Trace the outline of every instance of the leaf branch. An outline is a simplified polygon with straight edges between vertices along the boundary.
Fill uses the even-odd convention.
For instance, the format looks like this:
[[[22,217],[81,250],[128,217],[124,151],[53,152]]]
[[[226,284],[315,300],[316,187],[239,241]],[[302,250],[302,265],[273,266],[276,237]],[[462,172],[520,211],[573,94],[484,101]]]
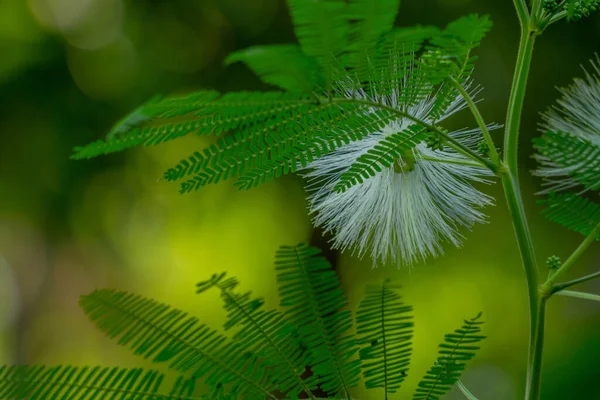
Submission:
[[[600,301],[600,295],[586,293],[582,292],[566,290],[562,290],[564,291],[557,292],[558,295],[583,299],[595,301]]]
[[[449,81],[459,92],[465,100],[475,119],[482,132],[483,135],[489,147],[490,151],[490,157],[495,165],[500,165],[500,158],[493,140],[482,116],[477,106],[470,95],[460,83],[454,78],[450,76]]]
[[[584,240],[562,265],[558,269],[554,274],[552,274],[542,286],[542,293],[546,293],[546,296],[550,296],[553,291],[552,287],[554,283],[572,267],[585,251],[597,238],[600,233],[600,224],[597,224],[594,229],[590,232]]]
[[[387,111],[399,117],[408,119],[428,129],[429,131],[434,132],[444,138],[448,142],[448,146],[452,148],[458,152],[488,168],[495,174],[499,171],[498,165],[487,159],[481,156],[444,132],[437,127],[428,123],[427,122],[408,113],[383,104],[367,100],[357,99],[332,99],[328,101],[338,104],[345,104],[343,103],[365,105]]]

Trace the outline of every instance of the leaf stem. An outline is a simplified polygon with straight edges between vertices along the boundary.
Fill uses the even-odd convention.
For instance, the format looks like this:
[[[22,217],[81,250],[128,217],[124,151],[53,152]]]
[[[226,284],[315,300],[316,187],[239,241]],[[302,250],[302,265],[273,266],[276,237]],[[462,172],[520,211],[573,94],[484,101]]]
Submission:
[[[542,292],[549,294],[552,292],[552,285],[563,275],[572,267],[585,251],[597,238],[600,233],[600,224],[598,224],[587,236],[584,240],[562,265],[547,280],[544,284],[542,288]]]
[[[500,158],[493,140],[482,116],[477,106],[469,94],[462,85],[457,80],[452,77],[450,77],[449,81],[459,92],[465,100],[471,111],[490,149],[490,157],[495,165],[500,165]]]
[[[459,379],[456,384],[459,389],[465,396],[468,400],[478,400],[468,389]]]
[[[552,291],[551,293],[553,294],[563,290],[571,286],[595,279],[600,277],[600,271],[569,281],[553,285]]]
[[[435,126],[428,123],[408,113],[392,107],[379,103],[367,100],[357,99],[331,99],[330,101],[337,104],[358,104],[365,105],[387,111],[400,117],[408,119],[443,137],[448,142],[448,146],[468,157],[482,164],[496,174],[499,170],[499,166],[495,164],[490,160],[486,159],[478,154]]]
[[[466,166],[475,167],[482,167],[481,163],[477,162],[467,161],[469,160],[449,159],[438,158],[426,156],[420,156],[419,159],[431,162],[435,162],[451,164]]]
[[[511,91],[505,127],[506,131],[504,143],[504,162],[508,172],[502,175],[502,182],[509,211],[512,218],[517,241],[526,277],[528,291],[530,320],[529,355],[525,400],[539,400],[541,383],[541,367],[543,344],[543,334],[545,307],[545,301],[539,294],[539,281],[536,261],[530,233],[523,205],[518,176],[518,147],[519,129],[527,82],[532,56],[536,33],[528,28],[523,22],[519,8],[523,6],[523,2],[515,0],[515,4],[521,21],[521,36]]]
[[[571,297],[589,300],[596,301],[600,301],[600,295],[593,294],[575,291],[565,290],[555,293],[562,296]]]

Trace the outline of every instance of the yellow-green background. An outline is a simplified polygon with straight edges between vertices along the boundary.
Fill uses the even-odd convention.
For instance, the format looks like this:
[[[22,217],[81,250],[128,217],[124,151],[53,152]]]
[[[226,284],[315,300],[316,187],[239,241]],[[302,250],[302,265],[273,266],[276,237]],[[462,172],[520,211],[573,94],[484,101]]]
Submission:
[[[266,88],[245,68],[238,65],[224,68],[221,61],[230,51],[252,45],[295,41],[286,6],[280,0],[1,0],[0,5],[0,363],[147,365],[99,334],[77,306],[78,295],[109,286],[140,293],[189,311],[216,327],[224,320],[216,295],[195,296],[194,284],[218,271],[228,271],[242,280],[242,287],[267,298],[267,306],[277,307],[273,260],[277,246],[308,241],[326,248],[327,238],[311,230],[301,179],[288,177],[247,192],[237,192],[228,181],[182,197],[177,186],[156,180],[166,168],[214,139],[191,137],[154,148],[133,150],[88,161],[69,161],[71,148],[100,138],[117,119],[155,93],[172,94],[207,88],[233,90]],[[416,333],[413,369],[401,393],[407,396],[433,360],[438,342],[465,319],[483,310],[487,340],[463,380],[481,400],[522,398],[527,347],[527,307],[524,277],[500,187],[496,185],[484,189],[498,198],[498,206],[488,209],[489,223],[466,233],[462,250],[447,248],[446,257],[409,268],[392,266],[371,270],[371,262],[325,250],[336,267],[353,308],[358,303],[364,283],[392,277],[402,283],[405,299],[415,306]],[[582,74],[579,66],[600,50],[600,14],[578,23],[554,25],[538,40],[524,113],[521,160],[525,200],[540,264],[552,253],[565,258],[582,238],[541,219],[533,194],[539,182],[526,175],[535,165],[528,155],[540,113],[559,96],[555,88]],[[543,399],[600,399],[600,305],[576,299],[554,297],[549,303]],[[488,122],[503,122],[518,38],[517,22],[510,0],[407,0],[402,3],[397,25],[430,24],[443,25],[468,12],[490,13],[495,27],[483,43],[475,77],[483,87],[481,109]],[[572,277],[598,269],[599,254],[596,247],[573,270]],[[468,114],[452,119],[451,127],[473,126]],[[586,290],[600,292],[600,284],[589,283]],[[381,398],[376,395],[356,394],[364,399]],[[453,392],[448,399],[460,399],[461,394]]]

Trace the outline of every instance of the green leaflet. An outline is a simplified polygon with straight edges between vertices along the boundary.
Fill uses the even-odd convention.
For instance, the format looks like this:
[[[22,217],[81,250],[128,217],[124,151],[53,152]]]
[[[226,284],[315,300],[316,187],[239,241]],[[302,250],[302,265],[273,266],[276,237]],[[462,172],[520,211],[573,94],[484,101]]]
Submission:
[[[0,368],[0,398],[15,400],[31,400],[62,399],[71,398],[81,400],[104,398],[122,399],[126,397],[144,400],[151,400],[156,399],[161,395],[166,397],[167,393],[161,390],[164,375],[154,370],[145,371],[140,368],[129,369],[114,367],[84,367],[62,366],[49,367],[39,366],[5,366]],[[193,381],[185,380],[180,377],[172,388],[168,398],[172,400],[191,400],[194,388]]]
[[[413,148],[417,146],[420,142],[427,138],[427,130],[419,125],[414,124],[400,132],[390,134],[383,139],[374,147],[358,158],[355,163],[351,165],[348,171],[342,174],[340,180],[333,189],[340,193],[361,182],[374,176],[386,168],[390,168],[395,162],[408,154],[410,156]]]
[[[302,158],[311,157],[306,148],[295,148],[299,142],[310,146],[312,138],[328,127],[337,118],[341,118],[342,108],[329,102],[324,104],[306,104],[295,109],[287,115],[269,121],[261,125],[257,125],[235,133],[233,137],[225,137],[206,149],[202,153],[196,152],[176,166],[165,172],[164,177],[168,180],[177,180],[190,175],[197,175],[192,179],[182,183],[182,193],[197,190],[204,185],[217,182],[232,176],[239,176],[247,170],[258,167],[261,163],[276,162],[292,157]]]
[[[288,92],[238,92],[222,94],[209,90],[178,97],[152,99],[118,122],[105,139],[75,149],[73,159],[90,158],[142,145],[155,145],[193,133],[203,135],[233,132],[202,151],[196,151],[162,176],[169,181],[185,178],[180,191],[186,193],[230,177],[237,177],[236,186],[240,189],[248,189],[296,171],[344,144],[360,139],[388,125],[395,118],[389,107],[405,110],[430,96],[437,96],[432,118],[440,117],[456,97],[456,90],[446,85],[438,86],[450,76],[464,84],[471,72],[474,59],[470,53],[490,27],[489,19],[472,15],[453,22],[443,31],[433,27],[392,28],[399,4],[398,0],[290,0],[290,10],[300,45],[276,45],[253,47],[230,54],[226,62],[245,62],[265,82],[281,87]],[[389,139],[355,165],[335,190],[344,190],[391,163],[388,156],[401,154],[418,143],[420,135],[408,141]],[[361,93],[372,105],[346,102],[350,97]],[[423,46],[427,49],[421,57]]]
[[[280,92],[240,92],[221,94],[214,91],[203,91],[177,98],[168,98],[158,101],[152,101],[134,113],[137,115],[141,113],[149,118],[143,120],[139,117],[133,118],[142,125],[134,127],[121,123],[112,131],[120,133],[111,135],[105,140],[101,140],[83,147],[76,147],[72,158],[78,159],[95,157],[102,154],[107,154],[140,145],[155,145],[193,133],[205,135],[210,134],[220,134],[226,131],[242,129],[262,123],[266,120],[283,118],[295,109],[313,101],[305,95]]]
[[[366,71],[376,56],[378,44],[382,36],[392,29],[400,4],[400,0],[354,0],[348,3],[347,16],[349,23],[348,45],[344,58],[346,60],[342,63],[352,72],[358,72],[361,77],[360,71]]]
[[[280,176],[294,172],[300,167],[306,167],[308,163],[352,141],[360,140],[377,129],[381,129],[395,117],[386,111],[358,113],[368,107],[362,104],[337,104],[328,102],[300,110],[289,118],[272,123],[222,139],[202,152],[196,152],[162,175],[168,180],[176,180],[195,174],[193,178],[183,182],[180,192],[185,193],[198,189],[207,184],[214,183],[232,176],[238,176],[236,186],[240,189],[249,189]]]
[[[250,189],[258,185],[272,180],[278,177],[295,171],[300,167],[306,167],[308,162],[327,154],[345,144],[364,138],[375,130],[383,128],[388,123],[394,119],[394,115],[386,111],[382,111],[360,114],[356,111],[365,107],[358,105],[347,104],[343,106],[347,110],[354,106],[355,112],[344,111],[337,117],[312,127],[318,134],[309,138],[304,142],[295,142],[285,151],[275,153],[272,148],[278,149],[273,145],[269,148],[271,157],[263,162],[259,163],[240,176],[235,185],[240,189]]]
[[[293,247],[282,246],[276,254],[276,268],[282,311],[264,310],[264,300],[237,291],[238,281],[222,272],[196,285],[198,294],[214,289],[220,292],[227,316],[223,329],[233,334],[225,336],[199,323],[196,319],[179,310],[137,295],[108,289],[97,290],[80,298],[80,304],[87,315],[103,333],[129,348],[136,354],[166,365],[180,374],[168,393],[160,387],[164,376],[156,371],[98,367],[58,367],[28,366],[0,367],[0,399],[15,400],[75,399],[91,400],[100,398],[154,400],[200,400],[268,399],[329,398],[352,398],[351,389],[357,385],[362,371],[367,389],[385,388],[386,393],[394,393],[404,379],[412,350],[412,307],[403,304],[393,283],[386,281],[382,285],[368,286],[354,321],[336,273],[316,248],[301,244]],[[454,376],[463,370],[444,360],[453,360],[460,366],[473,355],[474,344],[483,338],[475,335],[481,323],[473,319],[460,330],[446,336],[446,344],[441,345],[439,362],[448,364]],[[209,388],[198,398],[197,382],[201,378]],[[315,396],[316,390],[327,393],[322,396]],[[355,335],[351,327],[355,322],[357,329]]]
[[[347,303],[334,270],[320,254],[320,249],[303,245],[293,247],[281,247],[276,256],[276,268],[281,304],[298,330],[310,355],[313,373],[319,377],[320,387],[331,396],[337,397],[342,396],[349,398],[349,389],[358,385],[360,374],[360,361],[356,356],[358,349],[355,339],[349,332],[352,325],[352,317],[350,311],[344,309]]]
[[[224,326],[225,330],[238,329],[233,337],[246,350],[257,354],[269,368],[272,374],[270,379],[278,383],[278,391],[286,393],[290,396],[297,396],[317,389],[317,380],[303,380],[302,376],[305,371],[307,363],[305,355],[299,351],[298,343],[294,335],[295,327],[287,322],[284,314],[276,310],[263,311],[264,299],[253,299],[250,292],[241,294],[234,291],[239,282],[234,278],[223,280],[225,273],[221,275],[208,282],[198,283],[198,293],[202,293],[210,287],[217,288],[221,293],[221,297],[228,315]]]
[[[537,171],[537,175],[542,176],[548,179],[547,183],[552,189],[569,188],[581,184],[587,189],[597,191],[600,187],[600,147],[585,139],[566,133],[549,131],[540,137],[534,139],[534,146],[537,152],[534,156],[542,166],[541,170]]]
[[[551,221],[561,225],[568,229],[582,234],[586,236],[590,234],[597,225],[600,224],[600,205],[590,200],[572,193],[563,193],[559,194],[551,193],[546,199],[538,201],[538,204],[547,205],[546,209],[542,211],[542,215]],[[596,239],[600,240],[600,236]]]
[[[365,379],[365,385],[368,389],[383,388],[386,393],[395,393],[406,378],[412,352],[412,346],[413,326],[412,307],[403,304],[397,292],[399,287],[387,280],[381,285],[370,285],[366,287],[366,295],[360,304],[356,317],[358,341],[361,345],[360,356],[362,363],[363,375]]]
[[[452,333],[445,335],[445,341],[439,345],[438,359],[420,382],[416,391],[413,397],[414,400],[439,400],[441,396],[448,392],[452,387],[457,382],[465,368],[467,363],[475,356],[475,352],[480,349],[479,344],[486,337],[479,334],[481,330],[482,321],[480,321],[481,313],[475,317],[469,320],[465,320],[463,326]]]
[[[194,377],[201,378],[211,387],[232,386],[237,388],[239,394],[249,399],[264,399],[275,389],[263,366],[257,363],[256,355],[232,342],[208,327],[198,324],[198,320],[181,311],[148,299],[132,294],[110,290],[99,290],[80,298],[80,304],[90,319],[95,322],[98,328],[111,338],[119,339],[118,343],[128,347],[136,354],[148,358],[152,357],[152,362],[168,362],[169,367],[183,374],[187,373]]]
[[[365,89],[371,96],[396,95],[398,103],[407,106],[414,105],[431,94],[433,89],[429,81],[424,78],[424,71],[415,66],[416,55],[421,52],[424,43],[435,35],[439,33],[439,29],[431,26],[417,26],[409,27],[395,28],[381,38],[375,56],[371,58],[364,71],[357,69],[357,75],[362,78]]]
[[[232,53],[226,58],[225,63],[228,65],[235,62],[244,62],[265,82],[279,87],[290,92],[295,92],[312,94],[314,90],[324,85],[324,79],[314,58],[305,55],[297,45],[288,44],[286,45],[277,45],[257,46],[248,48]]]
[[[304,54],[315,58],[320,66],[328,88],[333,81],[334,75],[344,67],[340,63],[341,56],[348,45],[349,24],[346,18],[347,12],[347,4],[345,0],[288,0],[289,7],[297,38]]]
[[[480,17],[474,13],[450,23],[440,34],[433,37],[427,54],[430,58],[423,65],[427,72],[428,79],[434,84],[442,83],[450,77],[462,85],[466,85],[474,69],[474,63],[478,58],[472,55],[472,50],[480,46],[480,42],[491,28],[492,23],[488,16]],[[442,116],[450,105],[459,94],[455,88],[446,83],[437,94],[435,104],[431,114],[434,119]]]

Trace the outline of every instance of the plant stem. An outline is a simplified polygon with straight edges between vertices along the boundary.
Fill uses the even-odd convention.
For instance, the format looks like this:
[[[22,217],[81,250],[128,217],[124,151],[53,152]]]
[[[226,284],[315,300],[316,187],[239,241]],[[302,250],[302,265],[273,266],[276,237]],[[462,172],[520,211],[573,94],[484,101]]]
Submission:
[[[468,400],[478,400],[468,389],[459,379],[456,384],[459,389],[465,396]]]
[[[519,19],[522,28],[526,27],[526,25],[528,22],[529,18],[529,14],[525,0],[514,0],[514,3]]]
[[[580,257],[585,251],[597,238],[600,233],[600,224],[598,224],[587,236],[584,240],[578,247],[560,267],[555,273],[550,276],[544,284],[542,288],[542,292],[547,293],[552,293],[552,286],[558,279],[558,278],[566,273]]]
[[[595,279],[600,277],[600,272],[597,272],[590,274],[573,280],[558,284],[553,285],[551,293],[553,294],[563,290],[571,286]]]
[[[466,160],[447,159],[439,158],[425,156],[421,156],[418,158],[426,161],[444,163],[465,166],[476,167],[480,167],[484,166],[482,164],[478,162],[474,162]]]
[[[541,375],[541,365],[543,345],[543,336],[545,300],[541,298],[539,291],[538,274],[534,251],[521,196],[518,175],[518,145],[519,129],[527,82],[536,34],[528,29],[521,19],[521,35],[506,121],[506,131],[504,145],[504,161],[508,172],[501,176],[509,211],[512,218],[519,249],[526,277],[529,301],[530,324],[529,353],[526,392],[525,399],[530,400],[536,400],[540,399]],[[514,0],[518,10],[521,2]]]
[[[492,160],[496,165],[500,165],[500,161],[498,151],[497,153],[496,147],[487,127],[483,118],[477,106],[469,94],[464,88],[461,84],[452,77],[451,76],[449,80],[454,87],[458,90],[467,103],[488,145],[489,149],[489,155]]]
[[[485,166],[493,172],[497,173],[499,166],[494,163],[490,160],[484,158],[457,140],[441,130],[437,127],[404,111],[379,103],[368,100],[356,99],[331,99],[330,101],[337,104],[357,104],[364,105],[384,110],[396,115],[400,118],[405,118],[414,122],[419,125],[426,128],[430,131],[436,133],[442,137],[447,141],[448,146],[454,149],[469,158],[480,163]]]
[[[577,298],[595,301],[600,301],[600,295],[592,294],[582,292],[574,291],[564,290],[556,293],[556,294],[564,296]]]

